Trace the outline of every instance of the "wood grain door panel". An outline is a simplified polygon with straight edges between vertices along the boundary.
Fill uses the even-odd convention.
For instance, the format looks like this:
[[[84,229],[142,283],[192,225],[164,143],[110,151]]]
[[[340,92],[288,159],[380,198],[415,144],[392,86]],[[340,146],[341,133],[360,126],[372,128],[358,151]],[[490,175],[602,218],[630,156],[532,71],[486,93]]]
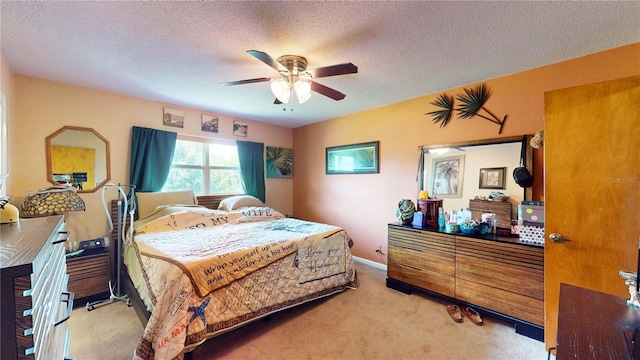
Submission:
[[[615,295],[628,297],[627,288],[618,274],[619,270],[636,270],[638,241],[640,234],[640,106],[640,76],[626,78],[554,91],[545,93],[545,234],[558,233],[570,241],[557,243],[547,240],[545,246],[545,342],[547,347],[555,346],[560,282]]]

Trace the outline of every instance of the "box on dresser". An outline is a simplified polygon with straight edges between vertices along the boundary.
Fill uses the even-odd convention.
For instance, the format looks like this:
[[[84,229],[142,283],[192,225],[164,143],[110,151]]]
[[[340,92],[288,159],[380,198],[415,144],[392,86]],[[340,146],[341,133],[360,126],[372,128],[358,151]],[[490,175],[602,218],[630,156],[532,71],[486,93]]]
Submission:
[[[74,294],[67,291],[68,278],[66,268],[64,243],[69,239],[69,233],[64,231],[64,217],[59,215],[39,218],[21,219],[16,223],[0,225],[0,301],[2,334],[0,355],[1,359],[62,359],[68,357],[68,348],[70,337],[66,322],[71,314]]]

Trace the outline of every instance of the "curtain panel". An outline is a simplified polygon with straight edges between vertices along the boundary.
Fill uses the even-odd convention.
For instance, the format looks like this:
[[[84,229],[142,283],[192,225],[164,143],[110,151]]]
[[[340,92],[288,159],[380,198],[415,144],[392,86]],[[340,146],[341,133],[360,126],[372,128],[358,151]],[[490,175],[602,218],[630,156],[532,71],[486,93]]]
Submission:
[[[136,192],[157,192],[161,190],[167,179],[172,163],[177,137],[177,133],[147,128],[133,126],[132,129],[131,152],[130,171],[130,184],[136,185]]]
[[[237,149],[239,157],[240,169],[243,187],[245,194],[253,196],[260,199],[263,202],[265,202],[265,185],[264,152],[264,144],[244,141],[236,141]]]

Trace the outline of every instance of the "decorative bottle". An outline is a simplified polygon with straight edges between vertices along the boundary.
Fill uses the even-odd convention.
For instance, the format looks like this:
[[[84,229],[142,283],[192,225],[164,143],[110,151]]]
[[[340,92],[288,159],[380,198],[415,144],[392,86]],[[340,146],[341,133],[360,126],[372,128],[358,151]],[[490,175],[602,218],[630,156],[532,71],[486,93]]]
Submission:
[[[444,229],[445,227],[445,220],[444,211],[442,207],[439,207],[439,211],[438,222],[439,229]]]

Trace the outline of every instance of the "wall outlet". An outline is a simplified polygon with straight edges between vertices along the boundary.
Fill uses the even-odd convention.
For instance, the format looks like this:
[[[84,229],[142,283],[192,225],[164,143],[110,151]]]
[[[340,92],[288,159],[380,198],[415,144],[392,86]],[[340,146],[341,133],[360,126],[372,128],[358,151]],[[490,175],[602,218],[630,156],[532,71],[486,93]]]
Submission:
[[[377,247],[376,245],[375,252],[377,253],[381,253],[381,247],[379,244]]]

